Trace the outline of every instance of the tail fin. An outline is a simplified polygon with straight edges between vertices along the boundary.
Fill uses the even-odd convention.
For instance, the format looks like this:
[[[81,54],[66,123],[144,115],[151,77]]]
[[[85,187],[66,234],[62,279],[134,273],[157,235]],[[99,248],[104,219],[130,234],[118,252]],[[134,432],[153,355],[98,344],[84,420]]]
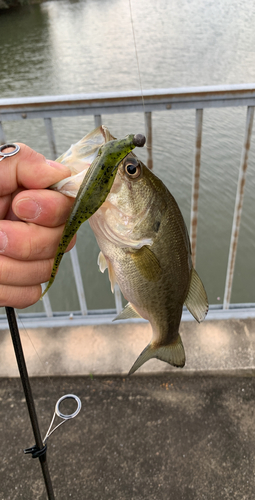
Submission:
[[[133,365],[130,371],[129,370],[129,375],[133,374],[133,373],[147,361],[152,358],[156,358],[168,363],[174,366],[179,367],[183,367],[185,364],[185,355],[184,348],[179,333],[177,339],[172,343],[168,345],[158,347],[154,347],[152,343],[148,344],[148,345],[142,352]]]

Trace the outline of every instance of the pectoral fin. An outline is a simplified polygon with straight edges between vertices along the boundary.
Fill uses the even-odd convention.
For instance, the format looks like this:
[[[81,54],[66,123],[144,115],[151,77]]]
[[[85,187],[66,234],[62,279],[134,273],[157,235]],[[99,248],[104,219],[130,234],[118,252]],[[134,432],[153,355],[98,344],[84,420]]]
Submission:
[[[204,288],[203,284],[194,268],[192,268],[191,273],[191,278],[189,290],[186,298],[184,303],[188,309],[195,319],[199,322],[203,321],[208,311],[208,300],[206,292]]]
[[[144,349],[130,370],[129,375],[133,374],[133,373],[147,361],[152,358],[156,358],[168,363],[174,366],[179,367],[183,367],[185,364],[185,355],[184,348],[179,333],[177,338],[172,344],[156,347],[151,343]]]
[[[159,262],[157,258],[151,249],[146,246],[140,247],[140,249],[130,253],[132,259],[135,265],[143,277],[150,281],[155,282],[159,280],[162,274],[162,270]]]
[[[133,304],[128,303],[121,312],[121,313],[114,318],[113,321],[120,320],[128,319],[133,318],[141,318],[141,317],[137,312],[132,305]]]

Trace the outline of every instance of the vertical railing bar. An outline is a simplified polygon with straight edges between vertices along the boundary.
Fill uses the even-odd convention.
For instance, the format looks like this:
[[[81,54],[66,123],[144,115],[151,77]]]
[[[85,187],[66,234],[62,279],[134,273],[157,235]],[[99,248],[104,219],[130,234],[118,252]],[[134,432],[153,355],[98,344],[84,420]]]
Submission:
[[[99,113],[99,115],[94,115],[94,119],[95,125],[96,128],[102,125],[102,117]]]
[[[119,287],[117,283],[114,288],[115,303],[117,312],[118,315],[122,310],[123,308],[122,301],[121,292]]]
[[[247,113],[245,131],[244,142],[242,150],[237,189],[234,212],[231,236],[229,252],[225,287],[223,305],[223,309],[228,309],[229,307],[232,289],[236,255],[238,242],[241,218],[245,185],[247,166],[248,168],[248,160],[250,145],[254,114],[254,106],[247,106]]]
[[[77,250],[75,245],[70,252],[70,255],[73,269],[76,286],[79,302],[82,315],[87,315],[88,311],[86,302],[84,289],[82,280],[80,267],[78,255]]]
[[[200,177],[201,155],[202,135],[203,113],[203,109],[196,109],[196,129],[195,146],[193,167],[192,190],[191,208],[190,227],[190,236],[191,244],[192,260],[195,268],[196,261],[197,232],[198,210],[199,189]]]
[[[54,159],[54,161],[57,157],[57,150],[56,148],[55,137],[52,123],[52,119],[50,117],[48,118],[44,118],[44,122],[47,134],[50,150],[51,159]]]
[[[6,140],[4,131],[1,120],[0,122],[0,145],[2,145],[6,143]]]
[[[147,158],[147,166],[151,171],[153,168],[153,164],[152,145],[152,113],[150,112],[145,112],[145,118],[146,134],[146,138]]]
[[[47,318],[48,317],[53,317],[53,313],[49,296],[48,292],[42,299],[43,301],[44,310],[45,310]],[[44,282],[42,285],[42,291],[44,291],[46,287],[46,285]]]

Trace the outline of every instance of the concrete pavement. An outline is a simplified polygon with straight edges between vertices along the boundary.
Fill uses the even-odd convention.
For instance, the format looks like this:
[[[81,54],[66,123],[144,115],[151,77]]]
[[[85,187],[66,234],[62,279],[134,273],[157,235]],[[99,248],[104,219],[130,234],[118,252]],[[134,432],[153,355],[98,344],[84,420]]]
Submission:
[[[57,399],[67,393],[77,394],[82,400],[82,411],[75,419],[64,424],[49,440],[47,454],[56,500],[163,500],[252,500],[255,496],[255,468],[254,371],[237,374],[194,374],[169,372],[158,375],[138,375],[131,377],[54,377],[32,378],[31,383],[39,418],[42,435],[47,431]],[[0,378],[0,453],[0,500],[42,500],[46,499],[39,461],[23,454],[22,449],[34,445],[30,423],[19,378]],[[73,411],[62,407],[63,412]]]

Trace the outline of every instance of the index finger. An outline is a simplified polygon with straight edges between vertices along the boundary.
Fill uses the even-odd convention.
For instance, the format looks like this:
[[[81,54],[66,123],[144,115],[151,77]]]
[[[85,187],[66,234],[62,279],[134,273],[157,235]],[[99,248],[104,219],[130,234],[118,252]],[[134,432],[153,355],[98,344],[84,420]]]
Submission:
[[[4,158],[0,164],[0,197],[13,193],[18,187],[23,187],[27,189],[43,189],[71,175],[69,168],[56,162],[50,160],[46,160],[42,154],[36,152],[26,145],[21,143],[17,143],[20,147],[20,151],[14,156]]]

